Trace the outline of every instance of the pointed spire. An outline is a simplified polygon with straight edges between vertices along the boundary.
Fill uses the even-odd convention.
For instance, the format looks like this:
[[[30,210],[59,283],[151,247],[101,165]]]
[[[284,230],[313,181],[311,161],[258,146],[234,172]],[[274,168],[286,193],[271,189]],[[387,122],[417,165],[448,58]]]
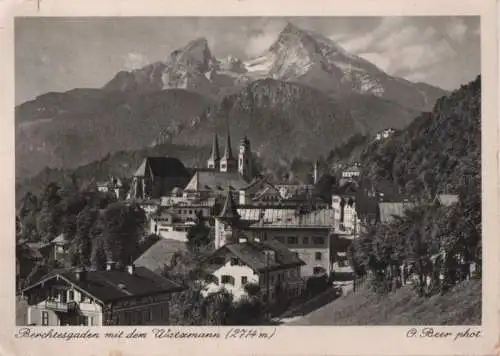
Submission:
[[[233,199],[232,194],[230,189],[228,189],[224,206],[221,212],[218,217],[222,219],[231,220],[238,220],[240,217],[236,207],[236,204]]]
[[[232,152],[231,142],[230,138],[229,129],[227,132],[226,146],[225,148],[224,157],[222,158],[229,159],[234,159]]]
[[[220,158],[220,154],[218,142],[218,138],[217,134],[214,134],[212,148],[210,159],[214,161],[214,162],[219,160]]]

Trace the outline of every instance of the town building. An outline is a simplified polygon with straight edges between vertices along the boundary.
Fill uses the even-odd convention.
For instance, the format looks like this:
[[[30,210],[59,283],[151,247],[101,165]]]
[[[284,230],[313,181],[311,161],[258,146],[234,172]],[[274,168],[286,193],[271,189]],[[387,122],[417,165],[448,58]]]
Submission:
[[[201,218],[210,220],[215,204],[215,198],[208,198],[205,200],[189,200],[185,199],[179,200],[168,197],[162,197],[160,205],[154,213],[149,216],[150,233],[162,236],[168,232],[177,231],[186,231]]]
[[[110,261],[106,270],[96,270],[70,269],[52,272],[22,290],[21,294],[27,301],[27,316],[26,325],[47,326],[81,325],[90,326],[119,325],[169,325],[170,302],[172,294],[182,291],[183,287],[143,267],[129,266],[125,269],[118,268]]]
[[[238,160],[233,154],[229,132],[226,139],[226,144],[223,156],[221,158],[219,148],[217,135],[214,136],[210,157],[207,161],[207,169],[196,169],[183,191],[183,196],[186,198],[206,199],[210,197],[224,196],[227,190],[232,191],[236,198],[239,191],[243,189],[252,181],[255,176],[252,157],[250,140],[246,137],[242,139],[239,149]]]
[[[260,206],[254,207],[242,207],[238,208],[231,195],[228,194],[222,211],[215,219],[215,248],[220,248],[224,245],[237,242],[237,236],[243,232],[248,236],[252,236],[263,242],[277,240],[291,251],[298,253],[298,257],[306,263],[301,267],[301,276],[306,277],[322,274],[328,274],[332,271],[331,264],[330,242],[332,233],[334,233],[333,209],[324,209],[309,211],[302,211],[296,208],[282,208]]]
[[[157,200],[164,196],[169,195],[175,187],[184,187],[190,179],[190,172],[178,158],[168,157],[146,157],[132,177],[131,187],[128,198],[132,200]]]
[[[69,246],[69,242],[66,238],[66,234],[62,233],[59,235],[51,241],[51,259],[58,261],[64,261],[66,258],[68,254]]]
[[[111,193],[115,195],[118,200],[121,200],[126,198],[126,188],[121,179],[115,177],[111,177],[108,181],[100,182],[96,183],[97,189],[99,192],[106,193]]]
[[[246,287],[250,285],[256,286],[263,301],[271,303],[277,302],[281,296],[288,299],[300,296],[305,285],[300,273],[300,267],[305,264],[299,257],[285,246],[276,241],[270,241],[262,242],[239,233],[239,241],[229,243],[220,247],[201,263],[202,268],[211,274],[210,282],[205,287],[203,294],[207,295],[223,288],[230,292],[237,299],[248,294]]]
[[[359,178],[361,174],[361,170],[358,163],[354,163],[354,164],[350,166],[342,171],[341,178],[346,179],[357,179]]]
[[[390,128],[383,130],[383,131],[376,134],[376,138],[374,139],[379,140],[386,139],[393,135],[395,133],[395,129],[391,128]]]

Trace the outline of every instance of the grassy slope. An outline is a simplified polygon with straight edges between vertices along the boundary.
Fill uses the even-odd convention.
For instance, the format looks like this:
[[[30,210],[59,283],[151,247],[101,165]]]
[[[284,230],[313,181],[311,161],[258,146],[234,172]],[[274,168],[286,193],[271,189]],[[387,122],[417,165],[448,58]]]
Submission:
[[[477,325],[481,324],[481,281],[472,280],[461,283],[452,290],[442,296],[437,295],[427,299],[418,297],[410,287],[406,287],[386,296],[379,296],[372,292],[367,287],[363,287],[355,294],[348,294],[321,308],[301,319],[289,324],[292,325]]]

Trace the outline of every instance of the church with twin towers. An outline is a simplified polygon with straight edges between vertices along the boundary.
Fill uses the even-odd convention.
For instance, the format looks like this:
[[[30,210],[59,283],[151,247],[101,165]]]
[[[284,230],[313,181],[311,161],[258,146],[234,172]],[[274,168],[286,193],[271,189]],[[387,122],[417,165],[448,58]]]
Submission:
[[[218,135],[214,134],[210,157],[207,161],[207,168],[216,171],[224,173],[231,173],[238,172],[245,181],[250,181],[254,177],[252,157],[251,146],[250,140],[245,136],[240,142],[237,159],[233,153],[231,142],[231,138],[228,130],[225,145],[224,153],[221,157],[220,153]]]

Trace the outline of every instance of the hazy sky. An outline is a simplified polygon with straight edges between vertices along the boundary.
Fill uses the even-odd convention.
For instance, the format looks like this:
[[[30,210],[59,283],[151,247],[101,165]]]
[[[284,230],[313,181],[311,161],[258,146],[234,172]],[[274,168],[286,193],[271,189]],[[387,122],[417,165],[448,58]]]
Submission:
[[[400,76],[413,81],[422,81],[451,90],[475,78],[480,72],[480,36],[479,17],[385,17],[351,18],[341,17],[305,18],[260,18],[142,18],[17,18],[15,24],[15,55],[16,103],[22,102],[49,91],[65,91],[77,87],[101,87],[119,71],[137,68],[155,61],[165,60],[172,51],[199,37],[207,38],[212,53],[218,57],[232,54],[243,59],[257,55],[269,47],[289,20],[303,29],[315,30],[336,41],[347,50],[369,60],[391,75]]]

